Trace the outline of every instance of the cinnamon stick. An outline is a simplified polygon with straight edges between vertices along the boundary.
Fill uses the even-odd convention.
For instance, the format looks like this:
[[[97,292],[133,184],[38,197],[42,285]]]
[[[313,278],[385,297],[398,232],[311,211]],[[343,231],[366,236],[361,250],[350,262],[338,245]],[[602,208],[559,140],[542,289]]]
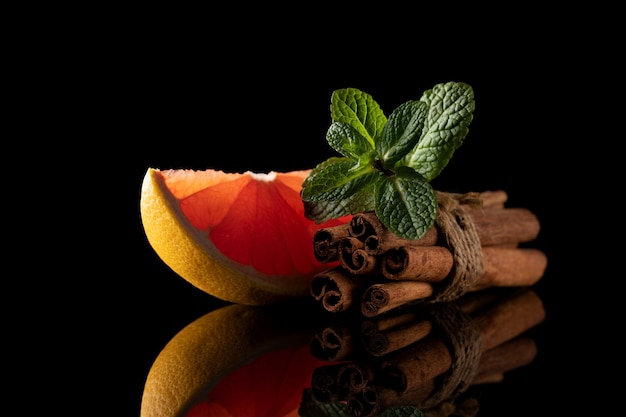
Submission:
[[[418,239],[413,240],[401,238],[394,233],[387,229],[383,228],[375,234],[370,235],[363,240],[364,244],[364,249],[368,254],[375,255],[381,254],[391,249],[406,246],[433,246],[438,244],[439,234],[437,227],[433,226],[427,231],[425,235]]]
[[[536,239],[540,231],[540,224],[537,217],[530,211],[525,208],[479,209],[469,209],[464,207],[463,210],[469,213],[472,220],[476,228],[478,236],[482,246],[488,246],[512,244],[525,243]]]
[[[476,208],[460,206],[470,217],[475,226],[481,246],[511,246],[532,241],[537,237],[540,231],[540,224],[536,216],[526,208]],[[364,242],[364,250],[373,255],[381,254],[391,249],[408,246],[430,246],[438,244],[441,232],[436,225],[432,226],[422,238],[413,240],[405,239],[396,235],[383,225],[374,212],[366,212],[354,215],[351,220],[349,229],[350,235]]]
[[[313,239],[314,253],[316,259],[322,263],[327,263],[338,260],[338,249],[339,243],[342,239],[350,236],[349,229],[349,224],[342,224],[336,226],[319,229],[315,232]]]
[[[535,284],[544,274],[547,264],[547,257],[543,252],[537,249],[527,248],[509,248],[483,247],[483,273],[476,285],[472,290],[477,290],[492,286],[508,287],[509,286],[530,286]]]
[[[407,246],[387,251],[382,257],[380,263],[382,275],[389,279],[398,280],[412,280],[428,282],[437,282],[442,280],[450,274],[454,264],[454,258],[450,250],[442,246],[427,246],[423,247],[411,246]]]
[[[531,248],[482,247],[483,272],[478,281],[483,287],[491,285],[504,286],[528,286],[534,284],[543,276],[547,263],[547,257],[541,250]],[[452,254],[447,248],[437,246],[429,247],[406,247],[388,251],[381,260],[380,265],[382,275],[389,279],[398,280],[418,280],[428,282],[438,282],[448,277],[454,266],[454,259]]]
[[[332,312],[338,312],[347,310],[354,301],[360,302],[362,290],[374,280],[374,277],[362,276],[359,280],[355,280],[353,275],[346,271],[340,266],[338,266],[317,274],[312,277],[310,291],[314,299],[321,302],[325,310]]]
[[[373,211],[359,213],[353,216],[349,223],[349,227],[350,235],[357,238],[364,242],[366,238],[372,235],[376,235],[381,233],[384,231],[385,227]]]
[[[503,208],[509,196],[502,190],[468,193],[476,196],[480,204],[470,204],[461,199],[461,208],[469,212],[474,222],[483,246],[500,245],[508,246],[533,240],[539,232],[539,222],[532,212],[522,208]],[[386,228],[373,211],[360,213],[354,216],[349,223],[317,230],[313,239],[314,253],[317,260],[324,263],[339,260],[338,246],[341,240],[348,237],[354,237],[364,242],[364,250],[371,255],[381,254],[391,249],[409,245],[422,246],[429,246],[436,245],[440,238],[438,229],[435,224],[421,239],[409,240],[400,238]],[[471,201],[473,197],[466,200]]]
[[[545,255],[540,251],[532,249],[508,249],[515,251],[515,255],[521,255],[522,265],[518,267],[519,258],[515,256],[511,259],[505,258],[497,264],[493,262],[480,277],[476,284],[466,291],[477,291],[491,286],[508,287],[530,287],[542,277],[545,266]],[[403,276],[402,279],[396,279],[383,282],[378,282],[368,287],[362,292],[361,301],[361,313],[367,317],[372,317],[389,311],[402,305],[431,297],[436,292],[432,282],[410,280]],[[507,250],[502,247],[496,250]]]
[[[367,274],[373,272],[377,265],[377,260],[375,256],[368,253],[364,248],[364,243],[355,237],[342,238],[339,243],[338,254],[340,262],[343,268],[354,274]]]
[[[433,288],[430,283],[417,281],[390,281],[386,282],[373,284],[366,288],[361,298],[361,313],[367,317],[372,317],[413,301],[427,298],[433,294]]]
[[[503,208],[508,200],[508,194],[503,190],[487,190],[479,193],[479,197],[482,202],[482,208]]]

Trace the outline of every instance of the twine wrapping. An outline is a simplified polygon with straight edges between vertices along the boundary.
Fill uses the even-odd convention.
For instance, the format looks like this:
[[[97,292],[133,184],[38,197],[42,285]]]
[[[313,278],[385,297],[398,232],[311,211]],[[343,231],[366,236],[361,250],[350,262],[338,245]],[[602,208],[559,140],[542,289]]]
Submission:
[[[441,231],[446,245],[453,256],[453,267],[449,277],[436,285],[430,301],[449,301],[457,299],[475,285],[483,273],[483,262],[481,242],[475,226],[470,215],[465,212],[459,205],[464,204],[474,206],[483,206],[479,193],[473,192],[465,194],[455,194],[436,191],[438,203],[438,210],[435,222]]]

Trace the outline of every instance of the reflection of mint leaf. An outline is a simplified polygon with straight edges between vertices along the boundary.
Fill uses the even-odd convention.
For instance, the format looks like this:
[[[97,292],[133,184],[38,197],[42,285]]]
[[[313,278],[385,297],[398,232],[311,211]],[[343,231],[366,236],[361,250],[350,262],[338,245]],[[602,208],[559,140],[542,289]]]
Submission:
[[[474,99],[472,87],[463,83],[449,82],[437,85],[424,93],[419,101],[409,101],[397,107],[388,119],[370,95],[353,88],[336,90],[331,97],[331,116],[333,121],[326,135],[329,145],[344,157],[331,157],[313,168],[303,183],[301,196],[305,206],[305,215],[319,223],[326,220],[373,209],[385,226],[402,238],[419,239],[432,227],[437,211],[436,195],[429,182],[438,176],[468,133],[468,126],[473,117]]]
[[[425,415],[422,411],[415,407],[411,406],[400,406],[396,407],[390,408],[385,411],[376,417],[425,417]]]
[[[338,402],[334,403],[323,403],[316,400],[311,393],[311,389],[305,389],[302,401],[298,411],[299,417],[351,417],[352,415],[349,411],[348,407],[343,403]],[[425,413],[413,406],[395,406],[387,409],[375,417],[425,417]]]

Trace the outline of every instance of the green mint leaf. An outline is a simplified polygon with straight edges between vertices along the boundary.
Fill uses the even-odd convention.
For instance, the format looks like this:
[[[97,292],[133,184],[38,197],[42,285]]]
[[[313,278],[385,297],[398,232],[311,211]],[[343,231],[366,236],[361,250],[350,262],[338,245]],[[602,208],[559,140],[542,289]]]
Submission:
[[[374,152],[374,148],[368,140],[360,134],[358,130],[347,124],[342,122],[333,122],[327,131],[326,138],[331,147],[343,155],[355,161],[366,159]]]
[[[393,111],[383,129],[380,139],[376,141],[376,149],[378,157],[382,162],[383,168],[390,169],[412,149],[416,145],[419,140],[427,118],[428,106],[425,102],[419,101],[410,101],[401,105]]]
[[[331,97],[331,114],[333,121],[327,132],[326,138],[331,147],[344,156],[329,159],[315,167],[304,181],[301,194],[307,218],[320,222],[350,214],[374,210],[385,226],[399,236],[409,239],[419,239],[433,226],[437,212],[437,198],[429,182],[440,174],[464,139],[468,132],[474,109],[474,96],[472,88],[465,83],[449,82],[436,85],[422,95],[419,101],[409,101],[396,108],[388,119],[371,96],[355,88],[336,90]]]
[[[373,150],[375,146],[375,141],[381,134],[387,119],[377,102],[368,94],[357,89],[353,88],[347,88],[334,91],[331,98],[331,116],[334,121],[344,123],[352,127],[364,138],[370,143],[370,146]]]
[[[302,184],[301,197],[304,202],[327,201],[341,200],[349,197],[359,191],[370,186],[381,175],[379,171],[367,166],[359,166],[359,164],[345,157],[333,157],[313,168]]]
[[[413,168],[424,176],[428,182],[437,177],[449,161],[455,151],[461,144],[468,132],[468,127],[473,117],[474,105],[474,96],[472,88],[465,83],[449,82],[443,84],[439,84],[424,93],[420,100],[426,103],[429,107],[428,117],[421,138],[416,146],[403,160],[403,164]]]
[[[384,181],[379,181],[376,190],[376,214],[384,225],[398,236],[411,240],[419,239],[433,226],[437,212],[437,199],[434,189],[423,176],[413,169],[408,167],[398,167],[394,177],[384,177]]]
[[[305,217],[314,220],[318,223],[324,222],[330,219],[338,218],[350,214],[355,214],[363,212],[375,210],[375,183],[361,190],[356,192],[350,196],[339,200],[327,201],[314,201],[304,202],[305,212]]]

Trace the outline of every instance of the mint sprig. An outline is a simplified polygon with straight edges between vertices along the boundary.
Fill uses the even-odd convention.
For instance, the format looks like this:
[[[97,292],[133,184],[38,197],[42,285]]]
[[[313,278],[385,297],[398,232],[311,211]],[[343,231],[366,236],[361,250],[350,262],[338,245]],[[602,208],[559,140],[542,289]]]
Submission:
[[[332,157],[317,165],[304,180],[301,196],[305,206],[305,216],[319,223],[342,216],[373,210],[385,226],[400,237],[418,240],[433,226],[437,212],[437,198],[430,182],[439,175],[466,136],[474,112],[474,94],[470,85],[458,82],[440,83],[424,92],[421,98],[401,104],[387,118],[378,103],[368,94],[353,87],[334,91],[331,98],[331,124],[326,135],[329,145],[342,156]]]

